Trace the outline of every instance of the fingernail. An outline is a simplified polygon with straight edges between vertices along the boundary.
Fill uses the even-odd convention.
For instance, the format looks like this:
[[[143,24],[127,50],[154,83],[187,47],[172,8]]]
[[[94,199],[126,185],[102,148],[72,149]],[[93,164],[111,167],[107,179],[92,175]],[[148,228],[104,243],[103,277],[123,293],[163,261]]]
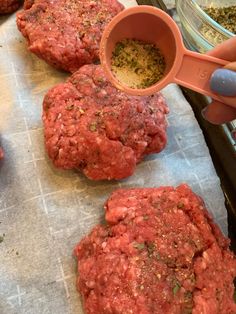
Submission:
[[[232,139],[233,138],[236,142],[236,129],[233,129],[231,132]]]
[[[201,114],[204,119],[207,120],[206,117],[205,112],[206,114],[207,108],[203,108],[205,109],[202,109]]]
[[[235,96],[236,94],[236,72],[226,69],[216,69],[218,70],[214,71],[211,77],[210,82],[210,86],[212,90],[212,91],[223,96]]]

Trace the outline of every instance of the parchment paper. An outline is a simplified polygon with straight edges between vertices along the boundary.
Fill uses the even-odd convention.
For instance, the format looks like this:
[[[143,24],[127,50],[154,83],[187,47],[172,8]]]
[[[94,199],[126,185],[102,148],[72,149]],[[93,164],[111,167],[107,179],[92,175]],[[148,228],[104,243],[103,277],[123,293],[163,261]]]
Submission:
[[[41,107],[43,96],[49,88],[65,79],[68,75],[52,68],[27,51],[25,41],[15,26],[15,16],[13,15],[0,25],[0,131],[2,143],[5,153],[5,159],[0,166],[0,236],[5,235],[0,247],[0,314],[14,313],[21,314],[54,314],[83,313],[79,296],[75,288],[76,263],[72,256],[72,251],[75,245],[92,227],[103,219],[103,204],[113,190],[120,187],[151,187],[163,185],[177,185],[182,182],[187,182],[195,192],[203,197],[209,210],[226,234],[228,229],[223,194],[201,131],[190,107],[177,86],[171,84],[163,90],[170,108],[168,135],[168,145],[163,153],[151,156],[137,166],[135,174],[130,178],[117,182],[91,182],[81,175],[72,171],[62,171],[55,169],[47,157],[44,150],[41,116]],[[127,6],[135,5],[135,2],[126,2]]]

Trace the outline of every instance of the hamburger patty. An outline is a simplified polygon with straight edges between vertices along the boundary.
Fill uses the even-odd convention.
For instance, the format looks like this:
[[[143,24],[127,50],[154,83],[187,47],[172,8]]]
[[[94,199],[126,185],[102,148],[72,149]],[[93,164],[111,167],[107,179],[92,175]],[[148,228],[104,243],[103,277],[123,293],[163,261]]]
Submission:
[[[73,252],[78,260],[78,274],[77,286],[83,298],[85,313],[90,314],[189,314],[231,314],[236,313],[236,305],[233,300],[234,285],[233,280],[236,275],[236,260],[233,254],[229,249],[229,240],[224,237],[219,229],[213,222],[206,210],[203,202],[188,186],[183,184],[176,188],[172,187],[126,189],[121,189],[114,192],[105,204],[106,217],[107,225],[97,225],[89,235],[82,239]]]
[[[120,179],[132,175],[136,165],[145,155],[160,152],[166,145],[166,123],[165,116],[168,111],[164,98],[159,94],[147,97],[140,97],[128,96],[115,88],[107,81],[101,65],[86,65],[72,75],[65,83],[57,85],[46,94],[43,104],[43,119],[46,149],[55,166],[66,169],[80,169],[88,178],[96,180],[109,179]]]
[[[92,0],[88,1],[78,0],[56,0],[52,1],[46,0],[26,0],[24,7],[25,9],[17,14],[17,26],[27,40],[29,45],[29,50],[44,60],[51,65],[57,68],[72,72],[76,71],[80,67],[85,64],[89,64],[99,60],[99,46],[102,33],[105,26],[112,18],[123,9],[123,5],[115,0]]]
[[[20,7],[21,3],[21,1],[19,0],[0,0],[0,14],[6,14],[14,12]]]

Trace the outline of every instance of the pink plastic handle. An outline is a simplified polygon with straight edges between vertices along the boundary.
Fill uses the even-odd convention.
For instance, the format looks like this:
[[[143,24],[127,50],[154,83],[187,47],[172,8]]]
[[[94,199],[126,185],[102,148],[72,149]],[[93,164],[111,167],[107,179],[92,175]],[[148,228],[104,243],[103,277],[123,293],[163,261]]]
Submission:
[[[210,79],[212,74],[215,70],[224,66],[228,63],[227,61],[206,55],[193,52],[183,48],[183,57],[181,65],[179,70],[173,79],[175,83],[183,86],[203,94],[209,96],[214,99],[220,101],[223,99],[226,104],[228,102],[226,97],[223,98],[214,93],[212,91],[210,87]],[[232,103],[232,96],[229,102]],[[236,98],[235,101],[236,104]]]

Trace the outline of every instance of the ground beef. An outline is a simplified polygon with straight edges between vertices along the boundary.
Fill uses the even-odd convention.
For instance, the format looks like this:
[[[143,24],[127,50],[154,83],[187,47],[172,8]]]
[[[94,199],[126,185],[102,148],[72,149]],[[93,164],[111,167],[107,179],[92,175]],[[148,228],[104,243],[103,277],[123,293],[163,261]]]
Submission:
[[[55,166],[66,169],[80,169],[88,178],[96,180],[109,179],[119,179],[127,177],[133,174],[136,165],[145,155],[160,152],[166,145],[166,124],[165,115],[168,111],[164,98],[159,94],[147,97],[136,97],[127,95],[113,87],[106,78],[101,65],[85,65],[68,79],[66,83],[60,84],[49,90],[44,99],[43,106],[43,117],[46,149]]]
[[[0,0],[0,14],[8,14],[14,12],[19,8],[21,4],[21,0]]]
[[[80,67],[85,64],[89,64],[99,60],[99,46],[102,33],[105,26],[115,15],[123,9],[123,5],[115,0],[92,0],[88,1],[78,0],[56,0],[52,1],[46,0],[26,0],[24,7],[26,9],[17,14],[17,24],[19,29],[27,40],[29,45],[29,50],[44,60],[51,65],[57,68],[72,72],[76,71]]]
[[[25,10],[31,8],[32,5],[34,4],[35,0],[25,0],[24,2],[24,6],[23,7]]]
[[[189,187],[183,184],[176,188],[171,187],[128,189],[121,189],[114,192],[105,204],[106,218],[107,224],[96,226],[89,235],[82,239],[73,252],[78,259],[78,275],[77,286],[83,298],[85,313],[90,314],[222,314],[231,314],[236,313],[236,305],[233,300],[234,285],[233,280],[236,275],[236,260],[233,254],[229,249],[229,240],[225,238],[209,216],[201,199],[191,191]]]

